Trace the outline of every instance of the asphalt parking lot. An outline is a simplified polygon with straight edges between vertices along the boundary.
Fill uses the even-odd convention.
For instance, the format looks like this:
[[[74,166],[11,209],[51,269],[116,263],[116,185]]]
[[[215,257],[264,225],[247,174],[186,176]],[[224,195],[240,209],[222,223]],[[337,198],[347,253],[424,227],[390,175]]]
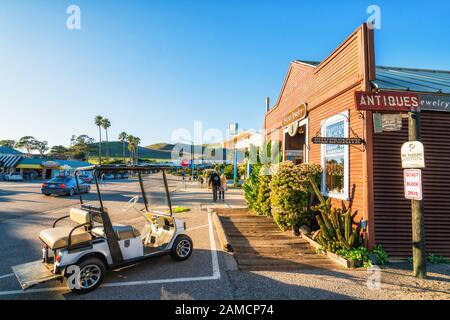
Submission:
[[[364,269],[354,270],[341,270],[319,269],[286,272],[275,270],[271,271],[247,272],[237,270],[234,258],[220,249],[207,207],[213,205],[208,192],[197,185],[184,185],[177,177],[169,177],[169,184],[174,205],[189,207],[191,211],[174,215],[186,221],[188,232],[194,243],[193,255],[185,262],[175,262],[168,256],[148,260],[137,265],[109,273],[101,287],[86,295],[77,295],[68,291],[65,286],[55,282],[40,285],[22,292],[10,266],[41,259],[41,241],[37,238],[40,231],[51,226],[56,218],[66,215],[71,207],[76,207],[79,202],[77,197],[46,197],[40,193],[40,183],[18,183],[0,182],[0,299],[216,299],[450,299],[450,265],[429,266],[429,280],[419,280],[413,277],[409,265],[393,265],[382,269],[380,275],[381,285],[379,289],[368,288],[367,280],[374,275]],[[140,194],[136,180],[106,182],[101,188],[113,222],[137,224],[140,217],[130,211],[122,212],[123,205],[131,198]],[[227,194],[227,202],[218,205],[229,207],[242,205],[242,193],[238,190],[230,190]],[[160,185],[154,185],[154,195],[149,200],[155,207],[165,207],[165,199]],[[86,202],[94,202],[96,198],[94,189],[86,197]]]

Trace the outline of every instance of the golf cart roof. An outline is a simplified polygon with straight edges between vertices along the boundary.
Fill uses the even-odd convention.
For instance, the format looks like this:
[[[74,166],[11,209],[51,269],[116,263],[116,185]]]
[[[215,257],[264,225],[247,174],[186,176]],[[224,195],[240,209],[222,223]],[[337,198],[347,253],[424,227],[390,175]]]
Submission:
[[[77,172],[82,171],[89,171],[93,170],[98,171],[132,171],[139,172],[151,170],[158,170],[173,169],[173,167],[167,165],[149,164],[144,166],[139,166],[133,165],[135,166],[123,165],[94,165],[82,167],[78,167],[75,171]]]
[[[77,177],[80,172],[88,171],[99,172],[124,171],[130,171],[138,173],[138,180],[142,196],[146,210],[149,210],[148,204],[148,198],[145,190],[144,185],[142,178],[142,174],[145,174],[152,170],[157,170],[162,172],[162,179],[164,187],[164,191],[169,209],[170,215],[173,214],[169,190],[166,176],[165,169],[172,169],[172,167],[166,165],[148,164],[150,165],[140,166],[116,165],[95,165],[77,168],[74,173],[74,176]],[[97,174],[94,174],[94,181],[96,186],[98,199],[100,207],[103,212],[104,207],[99,184]],[[83,204],[83,199],[80,191],[79,194],[79,199],[82,206]],[[78,179],[75,179],[76,181],[77,188],[79,188]]]

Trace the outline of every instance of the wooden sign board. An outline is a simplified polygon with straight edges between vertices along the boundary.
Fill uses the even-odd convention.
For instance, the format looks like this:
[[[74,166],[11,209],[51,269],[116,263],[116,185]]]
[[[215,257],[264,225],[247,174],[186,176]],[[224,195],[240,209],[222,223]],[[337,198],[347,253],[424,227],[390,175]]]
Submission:
[[[305,103],[304,103],[299,106],[287,114],[282,118],[282,126],[285,127],[292,123],[292,122],[300,120],[306,117],[307,108]]]
[[[314,137],[310,140],[315,144],[331,144],[346,145],[363,144],[363,140],[360,138],[352,138],[332,137]]]
[[[365,92],[357,91],[355,94],[356,110],[395,112],[399,112],[418,111],[420,104],[420,100],[419,95],[414,93],[408,92],[403,92],[385,91],[377,93],[375,92]]]

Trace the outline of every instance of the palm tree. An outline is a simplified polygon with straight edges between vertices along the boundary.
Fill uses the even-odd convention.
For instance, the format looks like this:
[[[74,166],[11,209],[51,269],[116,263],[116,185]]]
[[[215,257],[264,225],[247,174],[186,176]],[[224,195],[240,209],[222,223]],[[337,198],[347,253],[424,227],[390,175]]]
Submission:
[[[139,137],[135,137],[134,140],[135,147],[136,163],[139,163],[139,144],[141,143],[141,139]]]
[[[127,133],[123,131],[123,132],[120,133],[118,137],[119,141],[121,141],[123,146],[123,160],[124,164],[126,163],[125,158],[125,141],[127,141],[128,135]]]
[[[106,134],[106,157],[109,161],[109,156],[108,133],[108,129],[111,125],[110,119],[104,118],[102,120],[102,126],[104,130],[105,128]]]
[[[130,152],[130,160],[133,164],[134,161],[134,157],[135,147],[135,137],[132,135],[128,135],[127,139],[128,141],[128,149]]]
[[[95,119],[95,124],[98,126],[99,130],[99,163],[102,164],[101,149],[102,140],[101,135],[101,130],[103,118],[102,116],[96,116]]]

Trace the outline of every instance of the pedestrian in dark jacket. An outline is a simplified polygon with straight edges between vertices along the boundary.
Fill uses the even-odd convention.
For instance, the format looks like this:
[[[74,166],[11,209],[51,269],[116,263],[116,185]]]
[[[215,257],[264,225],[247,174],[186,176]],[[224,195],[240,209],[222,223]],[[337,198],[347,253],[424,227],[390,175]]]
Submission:
[[[218,192],[221,186],[221,180],[219,175],[215,170],[211,175],[209,179],[208,186],[212,186],[213,200],[215,203],[217,200]]]

